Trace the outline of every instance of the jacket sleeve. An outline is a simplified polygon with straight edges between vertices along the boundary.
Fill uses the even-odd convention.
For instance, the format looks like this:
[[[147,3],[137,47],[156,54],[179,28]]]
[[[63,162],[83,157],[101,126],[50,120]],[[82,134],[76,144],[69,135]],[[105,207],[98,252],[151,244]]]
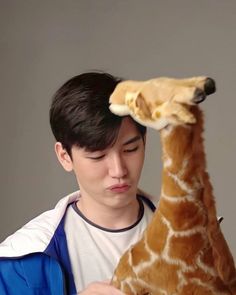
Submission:
[[[58,263],[52,258],[42,254],[32,255],[28,255],[22,258],[14,259],[0,259],[0,295],[17,295],[21,294],[28,295],[63,295],[66,293],[64,292],[63,275],[61,269]]]

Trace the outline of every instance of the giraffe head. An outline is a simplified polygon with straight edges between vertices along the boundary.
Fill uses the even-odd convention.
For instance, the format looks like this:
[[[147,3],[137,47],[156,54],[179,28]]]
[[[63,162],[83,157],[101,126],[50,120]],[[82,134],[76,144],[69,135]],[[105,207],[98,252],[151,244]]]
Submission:
[[[183,124],[192,124],[196,122],[196,120],[190,110],[191,106],[199,103],[205,100],[206,96],[215,92],[215,83],[213,79],[206,77],[196,77],[185,79],[178,79],[162,77],[145,81],[126,81],[119,83],[110,97],[110,110],[115,114],[121,116],[131,115],[137,122],[143,125],[149,127],[159,130],[170,124],[176,125]]]

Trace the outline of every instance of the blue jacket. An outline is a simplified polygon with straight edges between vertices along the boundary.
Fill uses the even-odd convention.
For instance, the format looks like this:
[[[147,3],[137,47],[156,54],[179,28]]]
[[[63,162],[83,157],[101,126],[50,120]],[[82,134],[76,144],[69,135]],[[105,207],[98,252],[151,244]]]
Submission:
[[[29,295],[77,295],[72,272],[64,228],[65,213],[68,206],[79,198],[79,192],[75,192],[59,201],[59,202],[53,210],[47,211],[32,220],[11,236],[6,239],[0,246],[0,295],[14,295],[18,294]],[[155,207],[151,201],[144,196],[140,196],[154,212]]]

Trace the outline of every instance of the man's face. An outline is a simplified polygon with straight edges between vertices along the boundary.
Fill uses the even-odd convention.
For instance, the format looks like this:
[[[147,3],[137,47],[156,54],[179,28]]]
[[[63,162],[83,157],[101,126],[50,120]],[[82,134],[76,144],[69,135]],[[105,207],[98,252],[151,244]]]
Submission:
[[[137,187],[144,161],[144,141],[136,127],[130,118],[124,118],[121,125],[116,142],[113,146],[101,151],[90,152],[85,150],[84,148],[72,147],[72,168],[74,171],[80,188],[82,199],[87,200],[89,205],[95,204],[104,205],[113,208],[121,208],[126,206],[135,200],[137,189]]]

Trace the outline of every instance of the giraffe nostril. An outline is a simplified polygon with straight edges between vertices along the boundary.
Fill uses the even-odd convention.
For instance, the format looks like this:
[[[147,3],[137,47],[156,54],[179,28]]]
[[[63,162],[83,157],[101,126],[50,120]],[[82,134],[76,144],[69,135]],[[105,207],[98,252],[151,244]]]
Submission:
[[[205,92],[198,88],[197,88],[194,93],[193,102],[197,104],[203,102],[205,100],[206,96]]]
[[[207,78],[205,82],[204,89],[204,90],[207,96],[208,95],[213,94],[216,90],[216,88],[215,81],[211,78]]]

